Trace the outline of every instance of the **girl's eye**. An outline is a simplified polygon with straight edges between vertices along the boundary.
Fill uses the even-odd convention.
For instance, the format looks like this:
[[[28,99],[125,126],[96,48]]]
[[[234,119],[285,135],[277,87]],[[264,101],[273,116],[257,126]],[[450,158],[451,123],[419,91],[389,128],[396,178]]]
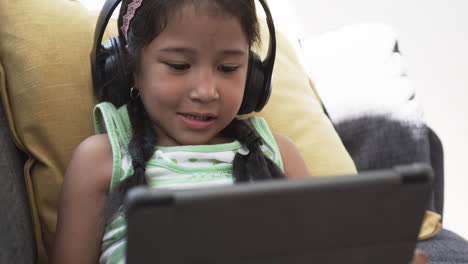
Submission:
[[[170,63],[166,62],[168,63],[164,63],[173,70],[178,71],[184,71],[190,69],[190,65],[189,64],[179,63]]]
[[[224,73],[232,73],[236,71],[239,67],[240,66],[233,66],[222,65],[218,66],[218,71],[220,71]]]

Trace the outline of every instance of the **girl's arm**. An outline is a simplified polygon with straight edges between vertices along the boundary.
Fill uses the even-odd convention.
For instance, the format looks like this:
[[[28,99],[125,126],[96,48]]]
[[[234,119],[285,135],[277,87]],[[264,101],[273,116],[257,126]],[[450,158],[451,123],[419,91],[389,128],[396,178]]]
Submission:
[[[100,253],[100,248],[104,227],[104,223],[101,215],[101,211],[106,200],[112,174],[112,168],[113,162],[111,145],[107,135],[96,135],[89,138],[82,142],[75,151],[64,178],[58,211],[58,217],[54,250],[52,256],[52,263],[57,264],[66,263],[97,264]]]
[[[309,176],[310,174],[304,160],[301,155],[299,150],[294,142],[289,138],[285,136],[280,134],[274,133],[274,136],[280,151],[286,176],[289,178],[300,178]]]

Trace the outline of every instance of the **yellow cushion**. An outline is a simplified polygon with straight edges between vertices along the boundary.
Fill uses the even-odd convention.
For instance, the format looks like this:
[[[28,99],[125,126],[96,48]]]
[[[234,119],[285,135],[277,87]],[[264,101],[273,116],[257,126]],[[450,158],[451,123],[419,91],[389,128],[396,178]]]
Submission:
[[[6,81],[0,83],[2,101],[15,142],[29,157],[25,169],[25,177],[35,230],[39,263],[47,263],[48,255],[52,245],[56,221],[56,209],[63,175],[75,147],[85,138],[93,133],[92,110],[95,103],[92,92],[89,57],[97,14],[90,12],[75,1],[57,0],[16,0],[14,1],[0,1],[0,57]],[[283,36],[278,35],[278,52],[273,83],[274,87],[269,103],[261,114],[267,119],[273,130],[286,135],[296,141],[313,175],[322,176],[355,172],[354,165],[331,124],[324,114],[319,103],[314,94],[307,75],[297,60],[294,50]],[[116,35],[116,28],[114,24],[112,35]]]
[[[52,245],[55,230],[57,202],[63,175],[72,153],[78,143],[88,136],[93,134],[92,110],[95,103],[91,86],[90,67],[89,56],[97,14],[91,13],[75,1],[53,0],[17,0],[13,1],[0,1],[0,62],[3,66],[6,81],[1,83],[1,98],[15,142],[29,157],[24,170],[26,183],[34,226],[39,263],[47,263],[47,257]]]
[[[437,213],[427,210],[424,216],[423,222],[419,233],[418,238],[420,240],[424,240],[432,237],[436,235],[442,228],[441,219],[441,215],[437,214]]]

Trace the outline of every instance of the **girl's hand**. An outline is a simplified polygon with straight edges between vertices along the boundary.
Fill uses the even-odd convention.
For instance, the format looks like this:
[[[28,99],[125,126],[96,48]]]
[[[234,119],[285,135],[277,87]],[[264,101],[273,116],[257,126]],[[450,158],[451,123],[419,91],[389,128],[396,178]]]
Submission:
[[[428,261],[428,257],[426,253],[425,252],[418,249],[416,249],[414,255],[413,259],[410,264],[425,264],[429,263]]]

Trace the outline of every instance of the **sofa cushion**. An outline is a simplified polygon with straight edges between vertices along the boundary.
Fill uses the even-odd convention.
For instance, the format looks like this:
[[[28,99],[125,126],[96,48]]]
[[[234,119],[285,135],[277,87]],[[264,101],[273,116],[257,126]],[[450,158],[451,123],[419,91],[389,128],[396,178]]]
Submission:
[[[417,243],[417,248],[425,251],[428,255],[431,264],[443,264],[464,263],[468,263],[468,241],[462,237],[451,231],[446,229],[442,229],[437,235],[432,238],[428,240],[422,241]]]
[[[27,153],[29,158],[25,166],[25,181],[28,189],[31,212],[35,228],[35,235],[40,263],[47,263],[47,256],[53,243],[56,220],[56,211],[60,188],[66,167],[76,146],[85,138],[93,134],[92,112],[95,101],[92,90],[89,57],[97,14],[89,11],[76,1],[68,0],[16,0],[14,1],[0,1],[0,58],[5,70],[6,82],[1,85],[1,96],[10,128],[15,142],[20,149]],[[320,104],[315,96],[306,73],[296,59],[294,49],[290,47],[285,38],[278,35],[278,52],[273,83],[274,87],[269,104],[261,114],[267,119],[273,130],[286,135],[296,141],[313,175],[318,176],[340,174],[350,174],[355,172],[354,164],[343,146],[332,125],[323,112]],[[111,28],[111,34],[117,32],[115,24]]]

